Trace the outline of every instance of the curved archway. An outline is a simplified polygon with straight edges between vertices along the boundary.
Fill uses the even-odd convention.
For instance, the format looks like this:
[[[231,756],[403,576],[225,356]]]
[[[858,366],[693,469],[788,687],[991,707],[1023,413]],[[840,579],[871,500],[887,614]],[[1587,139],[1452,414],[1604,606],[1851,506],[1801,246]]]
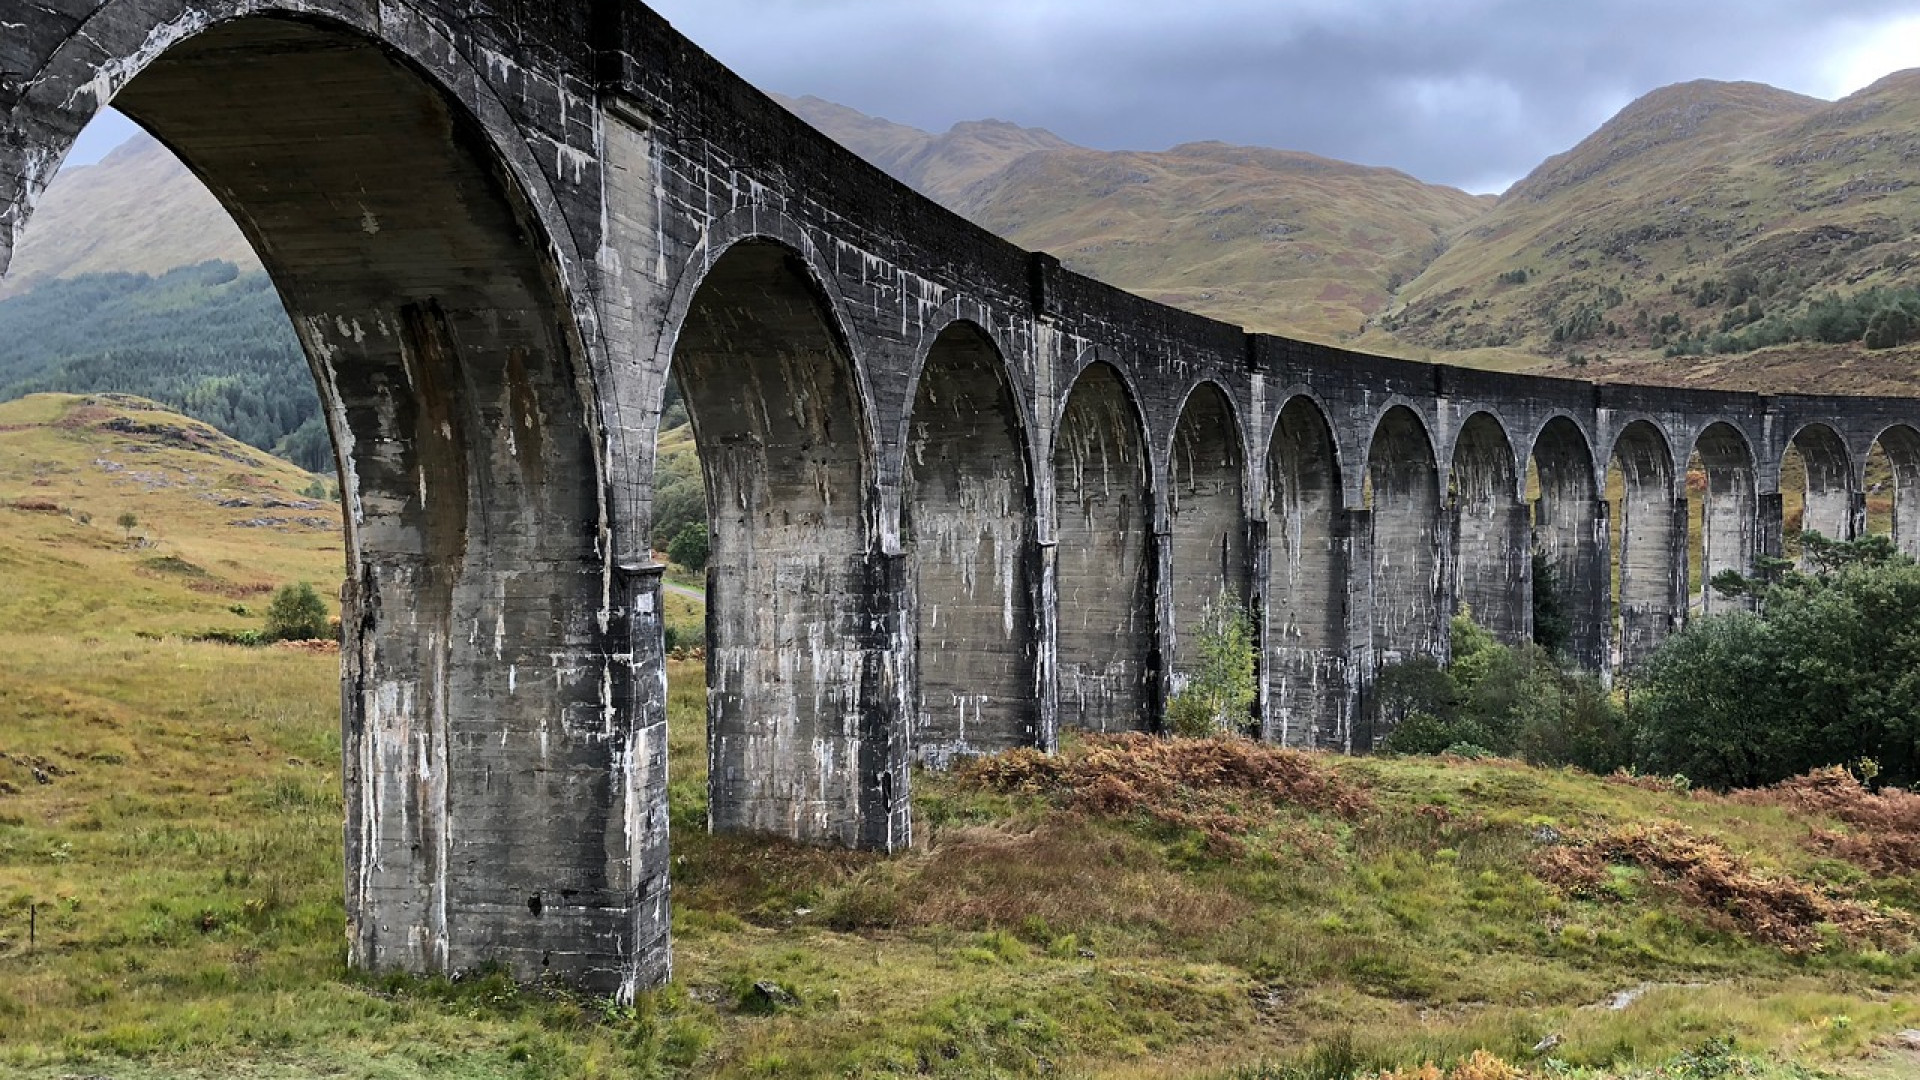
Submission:
[[[1268,587],[1266,618],[1268,710],[1265,737],[1290,746],[1351,750],[1347,599],[1350,563],[1350,526],[1342,502],[1342,484],[1335,440],[1326,416],[1312,399],[1300,395],[1288,401],[1280,412],[1268,453]]]
[[[1176,426],[1169,458],[1168,490],[1173,628],[1172,669],[1175,690],[1201,665],[1200,632],[1207,605],[1224,592],[1235,605],[1247,604],[1251,577],[1248,555],[1243,438],[1229,398],[1215,383],[1203,382],[1189,394]]]
[[[1548,646],[1562,648],[1573,661],[1590,672],[1607,668],[1611,619],[1611,598],[1606,519],[1607,509],[1596,486],[1593,455],[1586,434],[1570,417],[1558,416],[1548,421],[1535,439],[1531,459],[1538,494],[1532,510],[1534,552],[1545,562],[1544,575],[1533,583],[1537,590],[1545,580],[1553,588],[1552,596],[1535,596],[1535,639]],[[1555,621],[1554,627],[1539,626],[1543,612]],[[1564,642],[1555,640],[1564,631]]]
[[[1853,539],[1864,526],[1864,505],[1855,492],[1853,463],[1844,442],[1830,425],[1815,423],[1804,426],[1794,433],[1783,456],[1781,472],[1798,471],[1802,476],[1801,509],[1796,529],[1792,521],[1783,522],[1788,551],[1799,550],[1801,565],[1806,566],[1806,556],[1799,538],[1807,532],[1817,532],[1829,540],[1842,541]],[[1790,458],[1798,458],[1798,470],[1790,470]]]
[[[1150,730],[1154,725],[1156,669],[1153,640],[1156,617],[1150,553],[1152,521],[1147,448],[1140,414],[1117,369],[1098,361],[1080,372],[1061,416],[1054,446],[1057,629],[1058,723],[1098,731]]]
[[[1674,462],[1665,435],[1649,421],[1635,419],[1615,439],[1610,463],[1609,498],[1616,487],[1612,476],[1618,475],[1618,509],[1614,515],[1618,574],[1615,584],[1619,610],[1619,666],[1623,671],[1637,668],[1679,625],[1684,615],[1687,589],[1686,500],[1676,491]]]
[[[1440,478],[1426,425],[1410,407],[1398,405],[1388,409],[1376,425],[1369,449],[1367,476],[1371,499],[1371,643],[1374,665],[1384,665],[1421,656],[1445,656],[1442,586]],[[1356,749],[1370,749],[1391,732],[1371,723],[1365,737],[1355,739]]]
[[[565,233],[542,216],[508,162],[514,153],[474,117],[478,79],[436,80],[369,32],[330,20],[253,15],[228,21],[175,24],[173,37],[149,36],[134,18],[101,30],[142,39],[122,57],[89,38],[84,63],[106,67],[89,88],[102,97],[124,78],[113,103],[177,154],[234,216],[271,275],[309,359],[333,438],[347,518],[343,691],[349,953],[355,965],[449,971],[497,961],[525,978],[550,973],[616,992],[665,975],[665,914],[646,898],[664,885],[663,832],[648,824],[646,779],[628,706],[638,692],[626,662],[639,617],[608,597],[605,490],[592,367],[566,286]],[[552,813],[557,790],[567,790],[570,819]]]
[[[714,260],[697,287],[674,342],[672,373],[681,390],[702,462],[709,509],[708,615],[709,825],[716,831],[753,831],[851,845],[867,842],[862,825],[888,815],[862,813],[876,793],[863,781],[874,741],[884,743],[888,733],[868,731],[859,688],[883,644],[867,634],[873,567],[866,554],[865,508],[873,472],[866,420],[846,339],[803,259],[781,244],[753,238],[735,244]],[[877,794],[887,804],[905,796],[904,775]]]
[[[1001,355],[984,333],[972,323],[953,323],[936,338],[922,367],[906,447],[902,530],[919,603],[915,653],[920,699],[914,749],[919,759],[941,767],[958,757],[1038,744],[1041,740],[1036,682],[1033,485],[1018,412]]]
[[[1519,499],[1514,452],[1505,430],[1494,415],[1477,411],[1464,422],[1456,440],[1448,487],[1458,600],[1474,619],[1504,642],[1515,645],[1530,638],[1532,630],[1530,517]]]
[[[1920,558],[1920,430],[1907,425],[1895,425],[1880,433],[1874,446],[1885,455],[1890,472],[1892,506],[1888,516],[1891,535],[1898,550],[1911,557]]]
[[[1700,583],[1694,597],[1703,611],[1712,612],[1728,605],[1713,589],[1711,583],[1715,576],[1727,570],[1744,575],[1753,574],[1756,554],[1757,488],[1753,455],[1744,434],[1730,424],[1719,421],[1705,428],[1695,441],[1694,456],[1706,480],[1702,494]]]

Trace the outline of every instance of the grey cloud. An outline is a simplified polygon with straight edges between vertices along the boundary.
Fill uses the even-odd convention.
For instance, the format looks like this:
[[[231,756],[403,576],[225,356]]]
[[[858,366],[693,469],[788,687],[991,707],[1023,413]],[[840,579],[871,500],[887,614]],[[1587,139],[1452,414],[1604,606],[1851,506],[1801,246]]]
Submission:
[[[1115,0],[658,0],[656,7],[699,44],[766,89],[820,96],[903,123],[938,131],[962,120],[993,117],[1046,128],[1079,143],[1107,149],[1153,149],[1208,139],[1302,150],[1405,170],[1421,178],[1479,189],[1518,178],[1543,158],[1572,145],[1632,98],[1664,84],[1697,78],[1752,79],[1800,91],[1819,90],[1823,56],[1888,19],[1913,14],[1912,1],[1832,0],[1817,6],[1788,0],[1689,2],[1642,0],[1346,0],[1193,0],[1181,5]]]

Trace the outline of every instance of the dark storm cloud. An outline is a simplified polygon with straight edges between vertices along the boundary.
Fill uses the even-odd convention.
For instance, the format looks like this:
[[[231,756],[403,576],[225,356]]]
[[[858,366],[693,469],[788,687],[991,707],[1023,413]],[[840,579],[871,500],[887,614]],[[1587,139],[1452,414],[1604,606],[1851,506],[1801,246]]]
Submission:
[[[1185,4],[1103,0],[662,0],[654,5],[697,43],[767,90],[820,96],[903,123],[938,131],[960,120],[993,117],[1046,128],[1078,143],[1104,148],[1154,149],[1205,139],[1300,149],[1349,160],[1397,167],[1429,180],[1484,190],[1518,178],[1547,155],[1566,149],[1634,97],[1660,85],[1697,78],[1751,79],[1805,92],[1830,93],[1832,58],[1916,7],[1870,0],[1707,2],[1632,0],[1347,0],[1189,0]]]

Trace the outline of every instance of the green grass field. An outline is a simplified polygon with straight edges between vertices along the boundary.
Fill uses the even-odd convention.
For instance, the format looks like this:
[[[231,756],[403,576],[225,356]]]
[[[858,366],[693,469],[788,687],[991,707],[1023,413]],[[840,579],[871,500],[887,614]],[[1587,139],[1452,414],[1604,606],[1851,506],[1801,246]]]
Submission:
[[[337,656],[196,642],[178,636],[206,624],[258,625],[232,596],[152,569],[155,556],[177,557],[230,584],[338,579],[338,539],[236,525],[195,487],[121,489],[87,434],[11,419],[1,413],[0,507],[43,498],[66,511],[0,509],[0,946],[0,1076],[208,1077],[1053,1076],[1327,1080],[1490,1051],[1535,1077],[1847,1077],[1886,1080],[1920,1073],[1896,1033],[1920,1025],[1920,877],[1855,856],[1831,838],[1863,832],[1823,813],[1498,762],[1276,755],[1248,759],[1293,778],[1280,789],[1178,771],[1184,749],[1124,750],[1074,740],[1062,768],[1109,771],[1030,791],[1021,778],[1055,766],[1016,760],[994,776],[915,775],[915,846],[891,858],[706,833],[702,677],[697,661],[670,670],[675,983],[627,1007],[478,973],[456,982],[351,972],[344,961]],[[1583,887],[1555,869],[1648,822],[1693,860],[1682,867],[1605,859]],[[1782,929],[1752,914],[1783,889],[1827,905]],[[154,548],[131,545],[111,519],[125,502],[165,536]]]

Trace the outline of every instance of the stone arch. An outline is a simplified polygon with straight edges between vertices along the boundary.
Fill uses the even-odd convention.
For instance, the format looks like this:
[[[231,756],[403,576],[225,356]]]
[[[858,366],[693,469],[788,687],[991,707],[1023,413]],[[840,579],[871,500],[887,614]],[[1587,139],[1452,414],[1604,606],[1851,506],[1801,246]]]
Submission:
[[[1609,472],[1617,468],[1622,481],[1618,522],[1618,551],[1619,665],[1622,670],[1633,670],[1679,626],[1685,610],[1686,581],[1686,501],[1676,487],[1675,463],[1665,432],[1648,420],[1638,418],[1626,424],[1614,439]]]
[[[1458,601],[1475,619],[1507,644],[1518,644],[1532,635],[1530,518],[1519,497],[1520,485],[1512,444],[1498,416],[1479,410],[1466,419],[1455,438],[1448,488],[1453,531],[1453,553]]]
[[[907,777],[890,773],[890,744],[905,735],[869,707],[861,688],[888,666],[889,635],[871,631],[888,594],[887,567],[871,557],[870,495],[874,470],[870,431],[848,338],[810,264],[790,246],[752,237],[733,243],[708,262],[672,341],[672,375],[679,384],[700,453],[709,506],[708,624],[709,824],[715,831],[752,831],[848,845],[888,846],[903,821]]]
[[[1157,666],[1155,643],[1156,607],[1151,553],[1152,503],[1148,449],[1143,416],[1120,371],[1098,360],[1081,369],[1062,410],[1054,442],[1056,643],[1060,725],[1099,731],[1151,729],[1155,725]]]
[[[1554,595],[1535,599],[1535,611],[1550,610],[1564,623],[1564,652],[1589,672],[1605,670],[1609,653],[1611,598],[1607,532],[1607,509],[1597,485],[1594,457],[1587,434],[1574,419],[1562,413],[1547,420],[1534,439],[1530,457],[1539,492],[1532,508],[1532,547],[1545,560]],[[1547,628],[1549,637],[1560,632],[1557,626]]]
[[[1440,478],[1428,429],[1415,410],[1403,405],[1386,409],[1372,433],[1367,462],[1367,479],[1371,488],[1371,647],[1375,666],[1424,656],[1444,657],[1446,651],[1441,600],[1443,571]],[[1369,719],[1366,737],[1355,739],[1357,749],[1369,749],[1391,732]]]
[[[1804,475],[1803,497],[1799,533],[1815,531],[1832,540],[1852,540],[1864,527],[1864,505],[1855,490],[1855,467],[1844,441],[1832,427],[1824,423],[1815,422],[1804,425],[1794,432],[1787,445],[1799,457]],[[1780,471],[1785,471],[1784,453]],[[1802,551],[1801,559],[1804,567],[1806,554]]]
[[[922,760],[942,767],[957,757],[1041,744],[1034,583],[1037,577],[1033,480],[1027,452],[1027,431],[999,348],[978,324],[957,320],[948,322],[930,344],[916,380],[903,469],[902,536],[918,601],[915,661],[919,691],[914,753]]]
[[[347,517],[343,690],[349,957],[355,965],[449,972],[497,961],[524,978],[548,973],[621,994],[665,976],[664,831],[651,826],[647,777],[657,761],[641,752],[631,645],[645,620],[613,593],[608,501],[591,302],[570,288],[580,266],[543,175],[482,79],[429,28],[400,43],[366,22],[364,5],[304,5],[297,19],[269,4],[234,4],[182,14],[163,26],[133,2],[110,3],[51,56],[9,118],[46,156],[32,159],[10,207],[4,261],[27,205],[84,121],[111,101],[172,149],[234,215],[273,278],[307,354],[333,437]],[[314,94],[320,86],[354,87],[353,93]],[[563,789],[571,816],[553,812]]]
[[[1268,450],[1267,533],[1269,577],[1265,618],[1267,709],[1265,738],[1291,746],[1351,750],[1350,693],[1347,611],[1351,550],[1349,518],[1343,506],[1342,474],[1336,441],[1324,407],[1307,394],[1291,396],[1280,409]]]
[[[1891,470],[1892,494],[1891,535],[1898,550],[1911,557],[1920,558],[1920,430],[1908,424],[1895,424],[1879,432],[1874,444],[1886,457]]]
[[[1167,483],[1172,621],[1172,670],[1175,689],[1200,665],[1200,629],[1207,604],[1223,590],[1239,605],[1247,604],[1251,580],[1245,490],[1244,438],[1230,397],[1216,382],[1204,381],[1192,388],[1181,408],[1170,446]]]
[[[1754,573],[1758,503],[1754,456],[1746,437],[1736,426],[1722,420],[1707,425],[1695,439],[1694,452],[1706,474],[1706,485],[1702,500],[1702,570],[1697,598],[1703,610],[1712,611],[1726,604],[1713,590],[1710,583],[1717,574],[1730,570],[1746,575]]]

